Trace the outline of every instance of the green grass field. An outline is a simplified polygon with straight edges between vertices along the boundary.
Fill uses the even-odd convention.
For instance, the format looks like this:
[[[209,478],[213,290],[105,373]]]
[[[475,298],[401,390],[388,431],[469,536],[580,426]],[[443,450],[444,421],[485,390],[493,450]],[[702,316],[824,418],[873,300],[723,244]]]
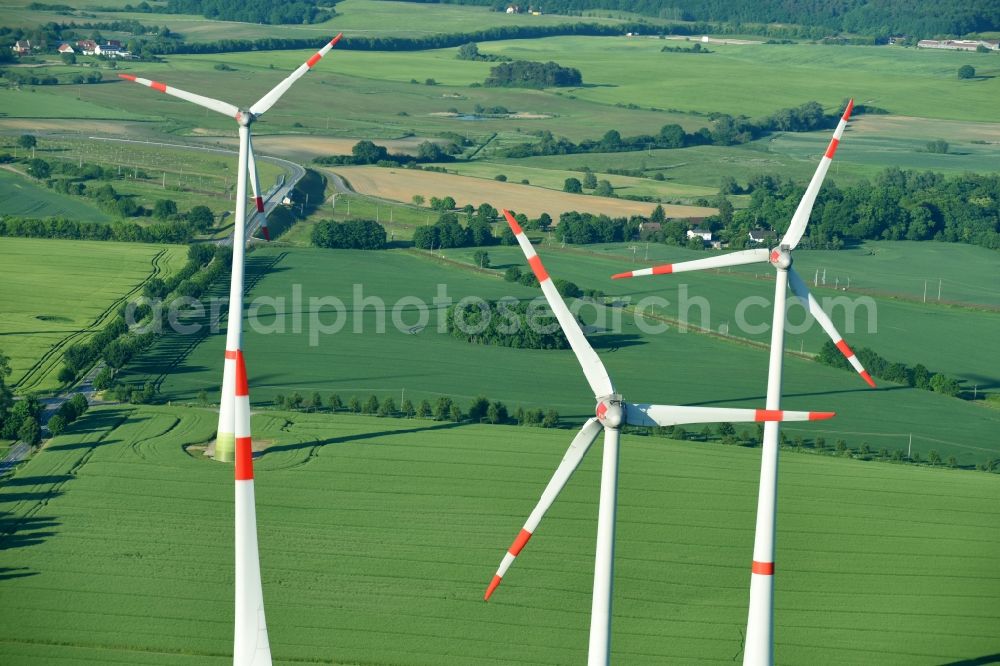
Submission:
[[[258,526],[270,642],[276,663],[401,664],[573,664],[585,659],[600,456],[594,448],[490,603],[482,603],[482,591],[571,439],[571,431],[265,412],[253,417],[254,434],[271,447],[255,464]],[[221,664],[231,660],[232,566],[232,468],[196,459],[183,449],[213,436],[216,414],[196,408],[96,407],[0,488],[3,509],[0,652],[7,663]],[[791,453],[781,457],[776,614],[777,663],[934,665],[982,658],[1000,651],[995,631],[1000,584],[994,569],[999,479],[991,475],[880,464]],[[746,610],[759,451],[646,437],[625,436],[622,445],[612,657],[617,664],[729,663],[739,655]]]
[[[54,216],[89,222],[110,222],[112,218],[89,200],[60,194],[39,184],[31,178],[4,170],[0,170],[0,199],[4,200],[3,214],[37,218],[42,218]]]
[[[455,301],[470,295],[493,299],[508,295],[527,300],[540,295],[536,289],[503,282],[497,275],[459,268],[470,257],[456,251],[443,260],[410,251],[362,252],[261,247],[249,257],[248,276],[254,282],[251,297],[283,298],[284,316],[274,318],[274,303],[260,302],[243,327],[254,403],[263,404],[292,393],[367,397],[371,394],[418,399],[450,395],[465,403],[480,393],[513,407],[538,405],[554,408],[571,421],[586,418],[594,406],[572,353],[515,349],[469,344],[436,332],[439,319],[432,300],[442,291]],[[914,450],[926,455],[932,449],[967,466],[996,456],[1000,412],[925,391],[886,384],[877,391],[868,390],[858,376],[791,355],[786,357],[783,405],[789,409],[837,410],[835,421],[785,428],[790,436],[844,438],[853,447],[905,449],[912,433]],[[763,405],[768,352],[692,332],[644,330],[631,314],[589,306],[580,313],[589,323],[599,313],[609,329],[617,312],[621,317],[620,332],[594,336],[593,341],[627,399],[636,401],[757,407]],[[884,301],[878,303],[878,334],[848,334],[851,344],[871,346],[886,356],[965,378],[984,389],[997,387],[995,350],[987,345],[943,345],[943,339],[988,340],[998,315]],[[224,336],[203,330],[196,335],[169,335],[124,375],[126,381],[158,381],[163,400],[191,401],[204,389],[216,400]],[[552,275],[639,299],[654,295],[675,299],[665,284],[608,282],[610,260],[541,249]],[[707,276],[689,285],[690,296],[703,298],[710,306],[713,324],[736,298],[748,292],[746,279]],[[311,324],[310,297],[337,296],[345,305],[340,332],[326,334]],[[789,334],[789,350],[816,352],[824,339],[816,326],[803,336]],[[513,249],[491,248],[493,266],[523,265]],[[763,307],[748,310],[750,324],[770,320]],[[338,318],[329,305],[317,320],[330,328]],[[424,322],[414,307],[412,296],[432,306]],[[380,330],[375,301],[385,302],[384,328]],[[751,293],[768,294],[769,284],[759,281]],[[422,323],[427,327],[413,335],[406,330]],[[359,298],[375,298],[362,308]],[[688,315],[698,320],[697,306]]]
[[[6,286],[0,298],[0,309],[4,314],[0,326],[0,351],[11,358],[12,373],[7,383],[15,384],[18,391],[45,391],[59,388],[56,376],[62,365],[62,353],[69,345],[81,342],[106,322],[112,311],[152,276],[164,276],[181,267],[186,259],[186,249],[180,246],[160,246],[143,244],[43,239],[5,238],[0,245],[0,263],[4,268]]]

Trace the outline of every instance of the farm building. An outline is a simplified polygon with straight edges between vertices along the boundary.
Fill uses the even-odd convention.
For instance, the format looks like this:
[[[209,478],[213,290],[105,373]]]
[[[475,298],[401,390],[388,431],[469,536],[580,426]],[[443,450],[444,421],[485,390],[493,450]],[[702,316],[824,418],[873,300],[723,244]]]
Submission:
[[[13,52],[19,55],[23,55],[29,53],[33,47],[30,40],[17,40],[13,46],[11,47]]]
[[[63,43],[59,45],[57,51],[61,54],[74,54],[75,52],[73,46],[68,43]]]
[[[1000,50],[1000,41],[994,40],[921,40],[917,44],[918,48],[926,48],[952,50],[974,51],[981,46],[987,49],[995,51]]]
[[[97,48],[97,43],[93,40],[80,40],[75,44],[82,54],[87,55],[94,55]]]

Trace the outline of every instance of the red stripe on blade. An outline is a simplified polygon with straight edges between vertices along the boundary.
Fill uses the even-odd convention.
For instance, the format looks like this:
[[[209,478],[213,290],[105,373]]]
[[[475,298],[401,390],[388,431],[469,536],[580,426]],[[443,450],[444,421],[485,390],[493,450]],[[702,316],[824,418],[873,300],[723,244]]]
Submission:
[[[118,77],[127,80],[132,81],[136,81],[136,76],[128,74],[118,74]]]
[[[307,67],[312,68],[322,57],[321,53],[317,53],[312,56],[306,63]]]
[[[161,82],[152,81],[150,87],[161,92],[166,93],[167,86]]]
[[[484,596],[484,601],[488,601],[492,594],[499,585],[502,579],[499,575],[495,575],[492,580],[488,587]]]
[[[775,410],[757,409],[755,412],[755,421],[779,421],[783,420],[783,410]]]
[[[774,562],[763,562],[753,561],[752,566],[752,573],[762,575],[774,575]]]
[[[855,355],[851,349],[843,339],[841,339],[835,343],[837,348],[845,357],[849,358]]]
[[[831,141],[825,154],[825,157],[832,159],[833,158],[839,144],[839,140],[835,138],[831,140]]]
[[[261,228],[264,237],[266,241],[270,241],[271,240],[268,228],[266,225]]]
[[[331,41],[330,43],[331,47],[336,45],[339,42],[343,35],[343,33],[340,33],[334,37]]]
[[[264,212],[264,205],[262,199],[262,197],[258,196],[255,199],[256,208],[258,212]]]
[[[233,360],[237,359],[238,355],[237,351],[226,350],[225,354],[225,358]]]
[[[539,281],[542,282],[549,278],[549,276],[542,263],[540,257],[536,255],[528,260],[531,268],[533,272]]]
[[[854,101],[852,97],[849,102],[847,107],[841,119],[845,121],[849,120],[851,114],[854,106]]]
[[[513,556],[517,556],[530,539],[533,534],[524,529],[522,529],[509,549],[509,553]]]
[[[244,356],[241,351],[237,351],[236,368],[235,396],[240,397],[249,396]]]
[[[673,264],[663,265],[654,267],[652,273],[653,275],[670,274],[673,272]]]
[[[522,233],[522,229],[519,224],[511,213],[506,210],[502,210],[503,213],[510,227],[515,235],[518,235]]]
[[[875,383],[868,372],[865,370],[859,373],[864,380],[871,388],[877,388]]]
[[[239,481],[244,480],[252,480],[254,477],[253,472],[252,449],[252,442],[250,437],[236,438],[235,465],[235,480]]]
[[[819,420],[824,420],[832,418],[837,414],[834,412],[809,412],[808,418],[810,421]]]
[[[629,278],[633,277],[633,273],[634,272],[630,271],[616,274],[610,277],[612,279],[616,279]]]

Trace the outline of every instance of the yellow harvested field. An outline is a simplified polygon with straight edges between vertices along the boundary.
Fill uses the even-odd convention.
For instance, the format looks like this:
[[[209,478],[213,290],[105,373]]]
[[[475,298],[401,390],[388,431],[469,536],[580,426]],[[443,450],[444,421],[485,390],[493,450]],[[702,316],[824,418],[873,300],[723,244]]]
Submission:
[[[649,216],[657,204],[652,203],[574,194],[538,187],[457,175],[404,169],[393,169],[365,166],[346,166],[330,170],[346,179],[357,193],[409,203],[414,195],[422,195],[428,201],[433,197],[443,198],[450,195],[458,205],[488,203],[497,208],[506,208],[535,218],[544,211],[555,219],[565,211],[578,211],[620,217],[635,215]],[[718,213],[716,208],[679,205],[663,205],[666,216],[674,218],[706,217]]]

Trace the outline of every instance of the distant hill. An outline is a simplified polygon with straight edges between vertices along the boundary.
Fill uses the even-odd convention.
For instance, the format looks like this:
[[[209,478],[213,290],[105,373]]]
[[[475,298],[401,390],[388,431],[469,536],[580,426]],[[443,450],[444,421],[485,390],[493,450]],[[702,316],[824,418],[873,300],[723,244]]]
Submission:
[[[548,0],[540,4],[546,13],[573,14],[586,10],[603,9],[632,12],[647,16],[676,20],[754,23],[786,23],[868,35],[906,34],[925,37],[941,34],[955,35],[1000,30],[1000,0],[914,0],[913,4],[890,0],[814,0],[792,3],[785,0]],[[444,0],[451,3],[489,6],[504,12],[510,3],[499,0]],[[410,0],[418,2],[436,2],[440,0]]]

